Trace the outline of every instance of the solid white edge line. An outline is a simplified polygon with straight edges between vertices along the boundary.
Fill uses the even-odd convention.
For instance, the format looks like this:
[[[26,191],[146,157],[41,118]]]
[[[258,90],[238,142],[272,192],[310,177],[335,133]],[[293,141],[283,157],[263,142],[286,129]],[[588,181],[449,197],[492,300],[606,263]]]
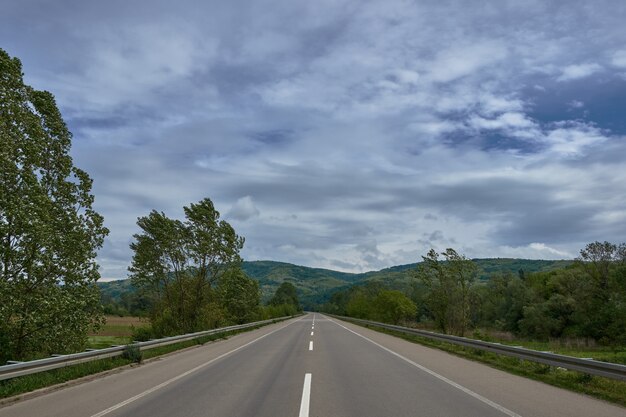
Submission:
[[[460,390],[480,401],[505,414],[511,417],[523,417],[518,414],[510,410],[499,404],[494,402],[467,388],[411,360],[372,340],[367,337],[356,332],[330,319],[328,320],[356,335],[366,340],[393,355],[399,358],[421,370]]]
[[[299,417],[308,417],[309,415],[310,396],[312,373],[306,373],[305,375],[301,403],[300,408]]]
[[[310,341],[309,346],[309,351],[312,351],[313,349],[313,341]]]
[[[241,346],[222,354],[215,358],[166,381],[158,385],[119,403],[91,416],[92,417],[101,417],[106,415],[133,402],[174,382],[189,375],[190,374],[199,370],[220,359],[244,348],[276,332],[285,328],[301,319],[290,322],[286,325],[272,331]]]

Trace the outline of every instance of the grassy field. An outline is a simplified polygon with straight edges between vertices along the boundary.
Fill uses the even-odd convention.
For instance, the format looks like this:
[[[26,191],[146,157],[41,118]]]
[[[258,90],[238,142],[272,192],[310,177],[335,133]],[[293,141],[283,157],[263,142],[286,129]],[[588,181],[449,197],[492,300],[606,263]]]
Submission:
[[[88,347],[94,349],[104,348],[113,345],[122,345],[130,343],[134,329],[150,325],[148,320],[140,317],[130,317],[106,316],[106,324],[101,327],[98,332],[90,334],[88,340]]]

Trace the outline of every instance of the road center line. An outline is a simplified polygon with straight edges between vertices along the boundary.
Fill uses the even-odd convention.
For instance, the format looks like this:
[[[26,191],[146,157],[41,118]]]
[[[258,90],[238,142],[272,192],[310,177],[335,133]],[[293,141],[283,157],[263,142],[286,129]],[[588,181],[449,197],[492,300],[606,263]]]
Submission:
[[[309,346],[309,351],[312,351],[313,349],[313,341],[310,341]]]
[[[311,388],[311,383],[312,373],[306,373],[305,375],[302,396],[300,408],[299,417],[309,417],[310,392]]]
[[[366,340],[393,355],[399,358],[421,370],[462,391],[467,394],[482,402],[511,417],[521,417],[520,415],[504,407],[457,383],[401,355],[363,335],[360,334],[340,324],[333,320],[329,319],[332,322],[350,332]]]
[[[215,358],[166,381],[141,393],[91,416],[92,417],[102,417],[143,397],[162,388],[199,370],[218,360],[244,348],[272,334],[285,328],[299,320],[297,320],[272,331],[245,344],[227,352],[222,354]]]
[[[311,336],[315,335],[314,334],[313,330],[311,333]]]

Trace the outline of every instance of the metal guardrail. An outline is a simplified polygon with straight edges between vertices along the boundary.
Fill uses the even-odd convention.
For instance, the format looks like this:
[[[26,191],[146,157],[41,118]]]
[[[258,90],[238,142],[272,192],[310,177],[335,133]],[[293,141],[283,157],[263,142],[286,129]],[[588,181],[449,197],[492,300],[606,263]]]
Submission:
[[[581,372],[587,374],[601,376],[626,381],[626,366],[624,365],[593,360],[594,359],[579,358],[547,352],[538,351],[515,346],[511,346],[450,335],[441,334],[433,332],[366,320],[324,313],[332,317],[351,322],[379,327],[408,334],[412,334],[431,339],[491,352],[516,358]]]
[[[89,350],[83,352],[64,355],[55,355],[51,357],[42,359],[23,362],[11,362],[8,365],[0,366],[0,381],[17,377],[41,372],[45,371],[100,359],[121,356],[126,348],[126,344],[103,349]],[[238,325],[231,326],[193,333],[140,342],[131,343],[132,346],[137,346],[141,351],[171,344],[195,339],[201,337],[226,332],[249,328],[291,318],[292,316],[283,317]]]

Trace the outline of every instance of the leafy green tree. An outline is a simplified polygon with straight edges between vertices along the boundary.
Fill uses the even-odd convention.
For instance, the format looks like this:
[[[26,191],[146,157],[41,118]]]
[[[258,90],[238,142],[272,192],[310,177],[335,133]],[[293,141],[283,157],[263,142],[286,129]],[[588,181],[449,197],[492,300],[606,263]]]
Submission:
[[[269,302],[270,305],[278,306],[279,305],[290,305],[295,307],[296,311],[300,311],[300,306],[299,299],[297,293],[296,287],[292,283],[288,282],[283,282],[277,289],[273,297]]]
[[[421,283],[428,289],[428,295],[426,296],[425,303],[437,326],[444,333],[448,332],[452,323],[452,304],[455,287],[452,277],[447,272],[443,263],[439,258],[439,254],[432,248],[426,255],[422,257],[423,261],[418,267],[416,272],[416,276]]]
[[[374,307],[372,303],[373,295],[369,294],[362,288],[358,288],[351,293],[346,306],[346,314],[351,317],[366,319],[374,319]]]
[[[87,173],[75,167],[70,156],[71,136],[56,105],[53,95],[45,91],[38,91],[24,84],[21,63],[0,49],[0,335],[0,360],[28,358],[55,352],[61,353],[79,350],[85,345],[87,332],[101,322],[98,290],[95,284],[99,277],[95,256],[108,232],[103,225],[103,219],[92,207],[94,198],[91,193],[92,181]]]
[[[470,293],[471,287],[477,275],[478,269],[474,263],[463,255],[458,254],[454,249],[448,248],[443,254],[446,261],[445,267],[446,273],[450,275],[451,279],[455,286],[455,306],[454,310],[456,313],[455,322],[458,333],[463,337],[470,324]]]
[[[418,279],[428,290],[428,294],[425,299],[425,303],[434,319],[437,326],[444,334],[452,330],[463,336],[470,323],[470,290],[477,274],[477,268],[473,262],[464,256],[459,254],[453,248],[449,248],[441,254],[432,249],[423,257],[423,262],[419,265],[415,274]],[[440,255],[443,255],[444,259],[440,261]]]
[[[220,296],[221,304],[225,309],[229,321],[238,324],[254,321],[258,317],[260,302],[260,291],[258,282],[249,278],[240,268],[232,268],[222,275],[219,281],[218,290]]]
[[[394,324],[398,324],[404,321],[414,319],[417,311],[416,305],[405,295],[401,291],[395,290],[381,290],[373,300],[374,319],[383,322]]]
[[[626,279],[626,244],[622,243],[618,245],[608,242],[596,242],[588,243],[585,248],[580,251],[580,256],[577,260],[577,265],[585,274],[589,284],[585,295],[587,323],[583,330],[584,335],[606,343],[611,343],[619,339],[626,339],[614,332],[626,329],[626,320],[623,320],[624,305],[626,304],[626,294],[624,290]]]
[[[210,199],[206,198],[198,203],[184,208],[186,221],[182,221],[168,218],[163,212],[152,211],[148,216],[139,218],[137,223],[143,232],[134,235],[135,241],[131,245],[134,255],[130,269],[132,283],[143,293],[151,296],[152,302],[151,320],[157,334],[171,334],[191,332],[213,327],[223,320],[223,311],[219,305],[215,287],[223,273],[234,267],[239,267],[241,260],[239,253],[243,246],[245,240],[236,234],[231,225],[225,221],[219,219],[219,213],[214,207]]]
[[[482,326],[499,330],[515,332],[519,331],[518,323],[523,316],[523,308],[528,301],[529,297],[528,290],[519,274],[515,276],[509,272],[502,274],[494,274],[484,286],[480,286],[475,289],[480,300],[477,315],[477,322]]]

